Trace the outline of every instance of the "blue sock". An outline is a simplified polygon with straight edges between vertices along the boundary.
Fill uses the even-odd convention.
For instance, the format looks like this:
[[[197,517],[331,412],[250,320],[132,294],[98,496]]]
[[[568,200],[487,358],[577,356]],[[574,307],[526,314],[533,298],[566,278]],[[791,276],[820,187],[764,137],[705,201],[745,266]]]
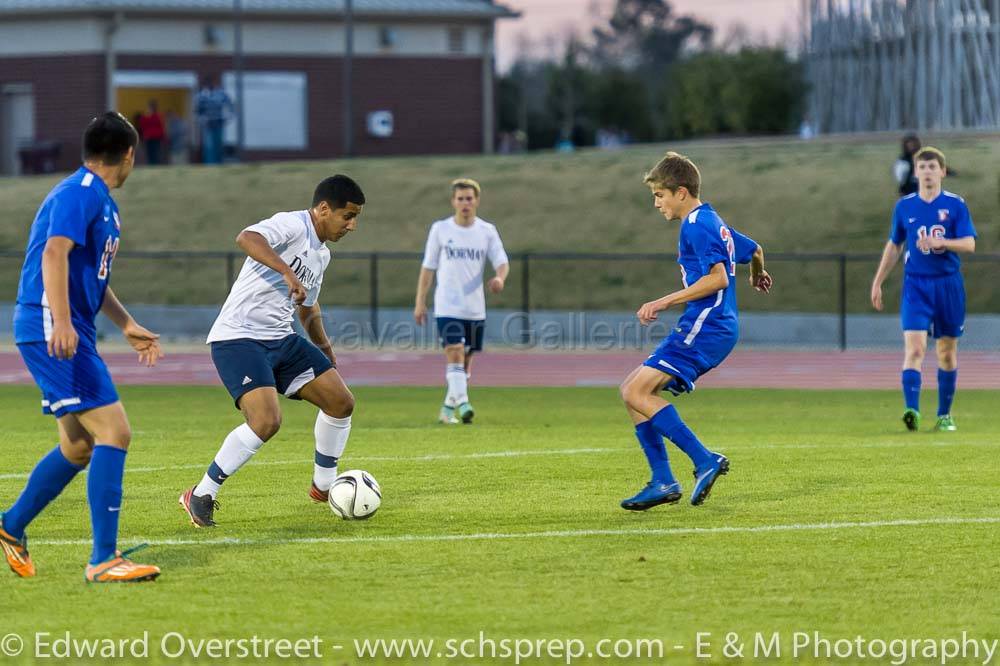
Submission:
[[[676,445],[691,459],[697,469],[699,469],[712,461],[712,453],[706,449],[690,429],[684,423],[673,405],[669,405],[655,414],[649,421],[657,431]]]
[[[122,500],[122,484],[126,454],[125,450],[113,446],[100,444],[94,447],[88,478],[88,493],[93,533],[93,548],[91,564],[97,564],[114,555],[117,543],[118,526]]]
[[[902,384],[905,403],[907,409],[912,409],[919,412],[919,402],[921,386],[921,374],[919,370],[906,369],[902,371]]]
[[[949,371],[938,369],[938,393],[939,399],[938,416],[942,416],[950,414],[952,404],[956,390],[957,376],[957,369]]]
[[[70,463],[61,452],[60,448],[57,446],[40,460],[31,473],[24,489],[14,505],[3,514],[3,529],[16,538],[22,538],[26,527],[72,480],[82,468]]]
[[[653,481],[667,484],[671,484],[676,482],[671,470],[665,446],[661,435],[657,432],[650,422],[646,421],[635,426],[635,430],[637,438],[650,466]]]

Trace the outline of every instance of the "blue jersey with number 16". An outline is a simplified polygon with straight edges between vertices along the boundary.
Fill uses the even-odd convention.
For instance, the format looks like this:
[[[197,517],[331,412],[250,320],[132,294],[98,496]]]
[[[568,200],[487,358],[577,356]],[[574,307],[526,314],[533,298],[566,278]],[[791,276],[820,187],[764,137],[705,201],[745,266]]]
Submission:
[[[950,275],[960,269],[960,259],[957,253],[945,249],[924,251],[917,246],[918,240],[924,236],[954,239],[977,236],[968,208],[961,197],[943,190],[932,202],[926,202],[916,193],[901,198],[895,206],[890,241],[897,245],[905,242],[904,269],[906,274],[928,277]]]
[[[51,333],[52,317],[42,278],[42,256],[48,239],[54,236],[68,237],[76,244],[68,256],[69,270],[68,283],[71,320],[82,342],[94,344],[96,340],[96,317],[101,307],[109,281],[113,259],[119,246],[120,230],[119,212],[106,184],[94,172],[82,167],[52,190],[41,205],[31,228],[20,280],[14,318],[15,343],[46,342]]]

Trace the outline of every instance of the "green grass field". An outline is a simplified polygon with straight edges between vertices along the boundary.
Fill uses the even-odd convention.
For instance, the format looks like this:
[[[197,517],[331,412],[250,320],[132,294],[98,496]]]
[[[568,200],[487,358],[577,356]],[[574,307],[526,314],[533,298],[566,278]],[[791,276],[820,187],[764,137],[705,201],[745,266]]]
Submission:
[[[967,631],[977,638],[999,638],[996,552],[1000,546],[1000,472],[996,466],[997,392],[960,391],[955,408],[958,434],[902,433],[898,393],[706,390],[681,401],[680,412],[709,445],[728,454],[734,466],[702,508],[681,504],[632,515],[617,508],[618,501],[645,481],[644,462],[613,389],[478,389],[478,423],[450,429],[432,423],[440,390],[360,387],[352,438],[341,469],[366,468],[381,482],[385,498],[381,511],[368,522],[344,522],[305,498],[311,472],[313,411],[300,403],[284,402],[284,427],[251,464],[224,486],[216,530],[192,529],[176,502],[178,494],[196,481],[238,416],[221,388],[124,388],[123,394],[135,431],[128,466],[122,529],[124,546],[146,539],[154,545],[142,557],[164,567],[160,581],[142,586],[94,587],[82,582],[89,530],[84,483],[79,479],[29,529],[39,576],[28,581],[7,577],[3,630],[31,638],[37,631],[90,639],[150,636],[149,660],[164,661],[158,641],[170,631],[190,639],[322,637],[327,662],[359,662],[353,640],[477,638],[581,639],[591,648],[600,639],[660,639],[669,663],[694,662],[695,632],[713,632],[715,661],[720,661],[724,633],[819,631],[830,638],[941,638]],[[0,477],[2,503],[12,502],[33,462],[55,439],[52,421],[36,414],[37,394],[32,388],[2,387],[0,405],[5,474]],[[676,473],[690,490],[690,468],[676,448],[670,451]],[[924,410],[931,414],[935,395],[924,393]]]
[[[280,210],[306,208],[316,182],[336,171],[348,171],[363,185],[369,200],[358,231],[334,246],[335,260],[326,275],[326,297],[341,306],[368,304],[368,261],[336,258],[339,251],[422,251],[430,222],[450,215],[448,182],[465,174],[479,179],[485,188],[480,214],[498,225],[509,252],[675,252],[677,230],[657,215],[641,177],[669,147],[689,154],[702,169],[704,195],[731,225],[752,235],[768,252],[879,253],[884,243],[896,194],[890,171],[899,149],[896,139],[801,141],[783,138],[754,141],[697,141],[608,152],[589,150],[570,155],[543,153],[520,156],[476,156],[377,158],[321,162],[291,162],[220,167],[139,168],[117,195],[123,216],[122,253],[137,250],[236,250],[233,240],[240,229]],[[678,283],[676,268],[653,262],[605,262],[536,262],[532,267],[532,305],[536,308],[627,310]],[[113,285],[126,303],[219,304],[226,297],[225,266],[221,260],[130,261],[125,254],[116,261]],[[994,137],[951,136],[927,138],[942,148],[961,175],[945,184],[966,198],[977,225],[980,252],[997,252],[1000,244],[1000,142]],[[775,264],[772,271],[782,286],[782,298],[763,307],[806,312],[836,312],[836,263],[811,261]],[[60,177],[0,179],[0,249],[21,251],[38,204]],[[385,259],[380,272],[382,305],[411,307],[418,261]],[[968,265],[970,312],[994,312],[1000,309],[1000,294],[987,287],[997,265]],[[868,287],[875,265],[851,264],[848,308],[869,313]],[[519,307],[521,265],[514,265],[509,290],[491,301],[491,307]],[[16,285],[19,263],[15,260],[0,261],[0,285]],[[649,284],[650,273],[665,275],[661,287]],[[752,299],[743,298],[747,310],[762,307]],[[10,289],[0,302],[14,300]]]

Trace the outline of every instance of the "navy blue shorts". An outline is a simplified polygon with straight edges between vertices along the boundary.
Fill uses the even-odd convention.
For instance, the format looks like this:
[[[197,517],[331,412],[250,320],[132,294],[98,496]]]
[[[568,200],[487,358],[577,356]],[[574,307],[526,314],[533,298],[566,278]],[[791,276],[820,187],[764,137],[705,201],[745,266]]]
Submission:
[[[442,346],[463,344],[467,352],[482,352],[485,324],[485,320],[469,320],[447,317],[437,317],[436,321]]]
[[[298,393],[302,387],[334,366],[326,355],[316,346],[298,334],[293,334],[279,340],[238,339],[210,343],[212,358],[221,379],[239,409],[239,400],[246,392],[263,387],[275,387],[278,392],[292,399],[299,399]]]
[[[963,277],[959,271],[949,275],[935,277],[912,275],[904,275],[904,279],[900,314],[903,331],[928,331],[933,338],[948,337],[961,337],[964,331],[966,300]]]
[[[694,391],[696,380],[723,362],[735,346],[738,339],[738,331],[718,332],[702,331],[693,336],[682,328],[665,338],[643,364],[674,377],[664,388],[675,395]]]
[[[80,412],[118,402],[119,398],[106,365],[93,346],[81,343],[72,359],[60,360],[49,356],[46,342],[18,343],[18,349],[28,369],[42,393],[42,413],[61,417],[69,413]]]

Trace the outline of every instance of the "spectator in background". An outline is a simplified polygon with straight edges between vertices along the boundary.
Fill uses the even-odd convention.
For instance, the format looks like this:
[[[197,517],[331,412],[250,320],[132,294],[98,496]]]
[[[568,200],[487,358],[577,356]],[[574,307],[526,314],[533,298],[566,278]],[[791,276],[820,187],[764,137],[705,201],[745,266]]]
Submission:
[[[896,161],[893,168],[894,175],[897,181],[900,197],[917,192],[919,187],[914,171],[913,157],[921,149],[921,142],[916,134],[908,133],[902,138],[902,153]]]
[[[231,100],[219,83],[217,78],[207,78],[196,99],[196,112],[198,117],[201,133],[202,161],[206,164],[217,164],[222,162],[224,129],[226,122],[232,114],[233,105]]]
[[[158,104],[156,100],[150,100],[145,112],[139,116],[138,123],[140,135],[144,143],[147,161],[148,165],[156,165],[163,164],[163,144],[166,137],[166,130],[163,116],[158,109]]]
[[[167,131],[170,161],[171,164],[187,164],[189,160],[189,128],[186,119],[172,111],[167,111]]]

